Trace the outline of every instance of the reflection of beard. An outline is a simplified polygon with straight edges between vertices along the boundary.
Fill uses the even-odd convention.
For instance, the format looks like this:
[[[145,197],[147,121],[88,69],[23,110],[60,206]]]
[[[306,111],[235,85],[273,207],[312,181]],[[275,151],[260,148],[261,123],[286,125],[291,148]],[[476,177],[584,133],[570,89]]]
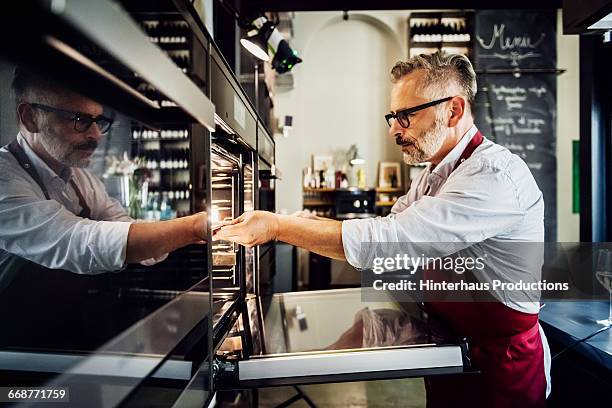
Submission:
[[[43,134],[40,135],[40,142],[49,155],[58,162],[65,166],[71,167],[84,168],[88,166],[90,162],[90,157],[84,157],[80,156],[82,150],[94,150],[97,146],[97,142],[94,140],[90,140],[85,143],[77,145],[69,145],[62,141],[60,137],[54,134],[52,129],[46,127]]]
[[[411,152],[403,152],[403,159],[406,164],[411,165],[423,163],[431,159],[438,151],[443,144],[446,137],[444,130],[446,125],[442,115],[436,115],[436,117],[430,128],[423,132],[417,140],[417,142],[411,145]]]

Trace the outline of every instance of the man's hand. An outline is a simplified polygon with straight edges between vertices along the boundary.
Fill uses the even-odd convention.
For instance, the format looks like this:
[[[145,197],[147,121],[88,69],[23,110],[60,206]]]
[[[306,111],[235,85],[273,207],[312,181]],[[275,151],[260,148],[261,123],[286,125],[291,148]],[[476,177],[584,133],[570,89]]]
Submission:
[[[247,247],[252,247],[258,245],[277,239],[279,228],[279,221],[277,215],[273,213],[264,211],[250,211],[243,214],[234,220],[228,225],[226,225],[217,230],[213,238],[217,240],[225,240],[238,243]]]
[[[214,240],[227,240],[250,247],[262,244],[272,240],[276,240],[300,247],[316,253],[336,259],[345,260],[344,249],[342,243],[342,222],[326,219],[311,219],[289,215],[280,215],[263,211],[254,211],[245,213],[236,219],[229,222],[212,235]]]

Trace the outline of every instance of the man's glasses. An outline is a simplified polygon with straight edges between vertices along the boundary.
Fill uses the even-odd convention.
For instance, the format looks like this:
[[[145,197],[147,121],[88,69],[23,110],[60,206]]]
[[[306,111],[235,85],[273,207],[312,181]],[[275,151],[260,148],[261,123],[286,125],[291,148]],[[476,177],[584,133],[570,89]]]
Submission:
[[[113,119],[102,115],[95,117],[84,113],[65,110],[48,106],[46,105],[35,103],[29,103],[33,107],[48,112],[54,113],[63,118],[74,121],[74,129],[78,132],[86,132],[90,127],[94,122],[102,134],[107,133],[113,123]]]
[[[396,119],[403,128],[408,128],[410,125],[410,115],[416,112],[441,103],[448,101],[454,97],[447,97],[442,99],[441,99],[430,102],[410,108],[399,111],[395,113],[390,113],[385,115],[385,118],[390,128],[392,125],[392,119]]]

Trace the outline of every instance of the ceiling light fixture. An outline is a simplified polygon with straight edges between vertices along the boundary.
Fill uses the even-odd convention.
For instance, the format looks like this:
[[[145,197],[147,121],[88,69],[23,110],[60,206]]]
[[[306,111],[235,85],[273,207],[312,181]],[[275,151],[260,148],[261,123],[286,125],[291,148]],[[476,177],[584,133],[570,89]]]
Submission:
[[[294,66],[303,61],[297,55],[296,51],[292,50],[288,43],[272,22],[262,15],[251,22],[252,30],[248,32],[248,37],[240,40],[241,44],[250,52],[258,58],[265,61],[269,61],[268,51],[272,52],[273,56],[272,61],[272,67],[280,74],[290,71]]]

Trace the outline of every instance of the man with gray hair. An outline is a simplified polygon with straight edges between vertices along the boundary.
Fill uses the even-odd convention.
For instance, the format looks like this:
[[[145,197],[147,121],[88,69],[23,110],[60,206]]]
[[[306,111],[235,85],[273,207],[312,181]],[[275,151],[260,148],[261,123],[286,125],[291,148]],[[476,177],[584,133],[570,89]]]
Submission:
[[[120,270],[129,262],[151,264],[165,258],[167,253],[187,245],[199,242],[206,236],[206,213],[200,213],[174,220],[138,223],[129,217],[119,202],[108,195],[101,181],[86,168],[94,151],[112,123],[112,119],[104,115],[101,104],[28,70],[17,67],[12,84],[20,130],[15,140],[0,149],[0,220],[0,291],[10,284],[14,278],[24,277],[19,269],[45,268],[83,274],[91,274]]]
[[[477,89],[476,76],[468,57],[438,52],[431,55],[421,55],[393,66],[390,111],[385,117],[389,127],[389,134],[400,148],[407,164],[427,163],[425,169],[413,180],[409,191],[396,202],[387,217],[339,221],[280,215],[259,211],[246,213],[218,231],[214,237],[252,246],[277,239],[335,259],[345,260],[358,269],[373,269],[373,257],[362,243],[453,243],[467,247],[473,243],[497,243],[544,242],[542,194],[526,164],[505,148],[485,138],[475,127],[472,108]],[[550,355],[544,334],[538,323],[539,302],[535,301],[518,301],[502,297],[492,302],[429,302],[425,304],[428,312],[439,317],[458,333],[469,339],[471,360],[482,374],[470,376],[440,376],[426,379],[428,406],[520,407],[543,407],[550,388],[549,373]],[[511,262],[497,252],[486,254],[503,266],[486,279],[498,279],[505,282],[519,282],[522,261]]]

